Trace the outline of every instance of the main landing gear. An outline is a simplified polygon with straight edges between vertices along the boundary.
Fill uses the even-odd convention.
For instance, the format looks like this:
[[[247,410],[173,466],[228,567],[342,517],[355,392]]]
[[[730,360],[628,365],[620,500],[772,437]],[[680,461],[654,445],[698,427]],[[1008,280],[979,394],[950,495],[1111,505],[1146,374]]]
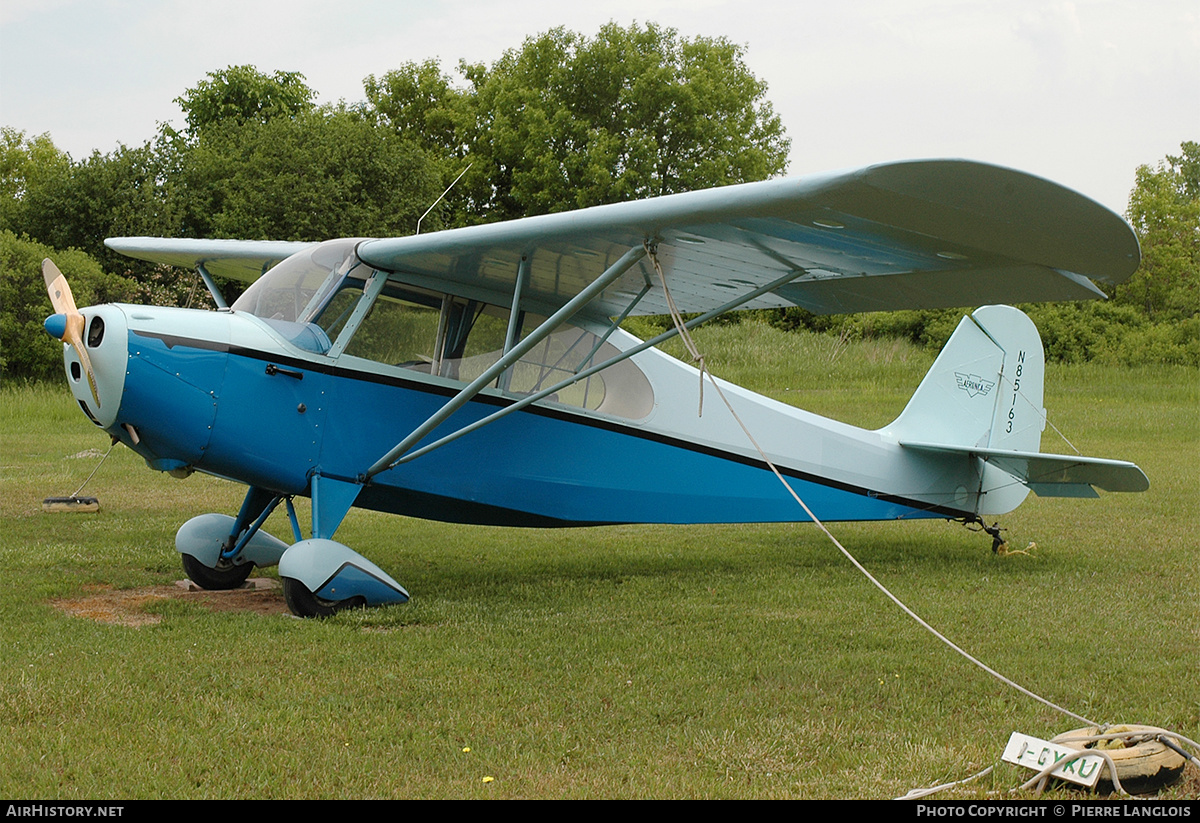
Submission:
[[[240,587],[247,579],[254,566],[251,562],[235,565],[226,559],[218,559],[216,568],[211,568],[202,564],[194,555],[184,553],[180,555],[185,573],[192,582],[206,590],[232,590]]]
[[[216,591],[241,587],[254,567],[278,565],[288,609],[300,617],[327,617],[343,609],[406,602],[409,598],[407,591],[376,565],[342,544],[319,536],[318,497],[314,494],[314,538],[300,540],[300,530],[291,499],[252,487],[247,494],[237,518],[219,514],[204,514],[187,521],[176,534],[176,547],[188,577],[202,588]],[[285,502],[297,542],[289,545],[260,529],[280,502]],[[327,493],[324,497],[345,502],[347,511],[354,497]],[[346,511],[329,518],[326,510],[325,522],[337,527]]]

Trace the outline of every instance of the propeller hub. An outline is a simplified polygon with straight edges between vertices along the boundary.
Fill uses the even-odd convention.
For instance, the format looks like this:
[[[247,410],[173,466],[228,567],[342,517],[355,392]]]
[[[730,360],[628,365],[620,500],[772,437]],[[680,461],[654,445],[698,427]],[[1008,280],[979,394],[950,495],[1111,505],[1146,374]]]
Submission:
[[[54,338],[61,341],[65,339],[67,330],[67,316],[62,313],[56,313],[47,317],[43,324],[45,331]]]

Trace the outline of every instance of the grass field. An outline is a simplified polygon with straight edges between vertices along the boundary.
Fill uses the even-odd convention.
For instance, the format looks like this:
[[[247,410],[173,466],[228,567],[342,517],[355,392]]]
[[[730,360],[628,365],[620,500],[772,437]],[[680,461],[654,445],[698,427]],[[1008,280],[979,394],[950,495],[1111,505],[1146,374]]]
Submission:
[[[181,482],[148,470],[128,449],[115,449],[86,490],[104,505],[99,515],[43,514],[42,497],[71,493],[95,466],[108,441],[75,408],[64,386],[0,387],[0,718],[0,796],[47,798],[145,798],[528,797],[879,798],[969,775],[997,761],[1012,730],[1047,738],[1080,725],[988,677],[938,643],[883,597],[812,526],[626,527],[548,531],[453,526],[353,511],[337,536],[387,569],[415,595],[407,605],[303,622],[268,608],[212,609],[197,597],[141,598],[131,594],[181,579],[173,532],[202,511],[236,512],[242,489],[199,474]],[[1051,419],[1083,453],[1136,460],[1152,479],[1150,492],[1081,501],[1032,498],[1002,522],[1015,549],[1036,541],[1035,555],[995,556],[988,539],[949,522],[837,524],[832,529],[861,562],[915,611],[989,665],[1060,705],[1097,720],[1158,725],[1200,739],[1200,394],[1194,369],[1050,367],[1046,401]],[[789,335],[747,322],[697,335],[716,373],[777,398],[860,425],[879,426],[899,412],[932,358],[898,342],[841,346],[829,338]],[[68,614],[55,604],[112,593],[130,594],[126,608],[147,619],[131,626]],[[948,795],[978,798],[1022,783],[1025,772],[1001,763],[990,777]],[[1163,796],[1195,796],[1194,777]],[[1047,429],[1045,451],[1071,450]],[[277,513],[267,527],[284,538],[290,531]]]

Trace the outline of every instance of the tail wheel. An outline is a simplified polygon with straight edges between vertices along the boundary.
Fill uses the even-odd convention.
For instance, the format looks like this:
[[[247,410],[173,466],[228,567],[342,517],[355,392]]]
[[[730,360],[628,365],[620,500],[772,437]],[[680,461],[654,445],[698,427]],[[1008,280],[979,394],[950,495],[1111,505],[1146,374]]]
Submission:
[[[364,597],[354,597],[338,601],[327,600],[319,597],[298,580],[286,577],[281,578],[285,599],[290,610],[296,615],[302,617],[329,617],[341,610],[367,605]]]
[[[213,568],[205,565],[190,554],[181,554],[183,568],[188,577],[197,585],[206,590],[227,590],[239,588],[246,580],[253,568],[253,563],[246,563],[239,565],[229,564],[223,567]]]

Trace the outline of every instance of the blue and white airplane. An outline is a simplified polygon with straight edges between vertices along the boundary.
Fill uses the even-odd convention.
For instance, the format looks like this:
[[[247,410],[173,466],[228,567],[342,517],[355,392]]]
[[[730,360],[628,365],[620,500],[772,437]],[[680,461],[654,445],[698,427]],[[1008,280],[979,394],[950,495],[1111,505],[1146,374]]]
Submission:
[[[979,525],[1018,506],[1027,494],[1078,497],[1148,488],[1147,476],[1131,462],[1039,453],[1043,425],[1043,347],[1032,321],[1005,303],[1103,298],[1093,281],[1120,284],[1138,268],[1136,236],[1120,217],[1078,193],[1021,172],[960,160],[926,160],[734,186],[401,238],[332,240],[324,243],[140,238],[109,239],[108,246],[134,258],[197,269],[220,308],[216,311],[115,304],[77,309],[63,275],[47,260],[43,268],[56,313],[45,326],[63,345],[68,383],[84,414],[159,470],[181,478],[197,470],[249,486],[240,513],[201,515],[182,525],[175,540],[187,574],[203,588],[239,587],[254,566],[278,565],[289,607],[300,616],[326,615],[348,606],[404,602],[409,594],[383,570],[333,538],[351,507],[464,523],[542,526],[630,523],[713,523],[809,521],[763,460],[766,455],[820,521],[955,518]],[[899,418],[875,432],[829,420],[717,380],[730,406],[711,401],[697,414],[700,373],[654,348],[679,327],[644,343],[619,327],[631,315],[696,313],[688,327],[735,309],[799,306],[819,314],[982,304],[959,325]],[[260,528],[281,502],[290,516],[294,540],[285,543]],[[227,308],[213,277],[253,283]],[[307,538],[291,503],[298,495],[312,500]]]

